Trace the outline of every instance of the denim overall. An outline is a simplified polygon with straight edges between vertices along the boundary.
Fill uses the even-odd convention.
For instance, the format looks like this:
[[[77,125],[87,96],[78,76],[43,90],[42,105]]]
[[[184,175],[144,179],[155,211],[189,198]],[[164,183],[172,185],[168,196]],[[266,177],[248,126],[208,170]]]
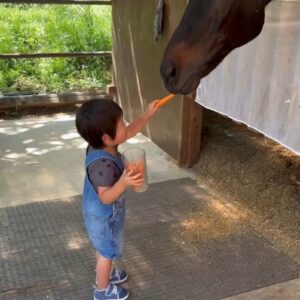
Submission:
[[[123,231],[125,219],[125,198],[123,193],[118,200],[112,204],[103,204],[97,193],[91,183],[88,177],[87,172],[88,167],[94,162],[99,159],[108,159],[114,162],[123,174],[124,167],[123,163],[120,157],[114,156],[102,150],[93,150],[87,154],[85,161],[85,168],[86,172],[84,184],[82,208],[85,226],[90,240],[93,246],[98,253],[104,257],[111,259],[118,259],[122,256],[123,242]]]

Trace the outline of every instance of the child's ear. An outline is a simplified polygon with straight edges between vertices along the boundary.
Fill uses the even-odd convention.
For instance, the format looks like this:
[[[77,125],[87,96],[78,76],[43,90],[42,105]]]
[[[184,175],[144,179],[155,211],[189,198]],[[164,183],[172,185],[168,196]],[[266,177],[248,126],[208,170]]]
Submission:
[[[102,141],[105,146],[110,146],[112,144],[112,140],[111,137],[107,134],[103,134],[102,137]]]

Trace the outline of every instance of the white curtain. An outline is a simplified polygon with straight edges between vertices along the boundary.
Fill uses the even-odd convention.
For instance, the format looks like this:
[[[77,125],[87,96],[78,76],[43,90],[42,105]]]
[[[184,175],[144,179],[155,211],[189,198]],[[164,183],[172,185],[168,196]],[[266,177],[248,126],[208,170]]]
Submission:
[[[234,51],[208,76],[201,81],[197,91],[197,102],[207,108],[228,116],[237,121],[244,123],[283,145],[300,155],[300,0],[293,0],[289,1],[272,1],[266,9],[266,23],[260,36],[248,44]]]

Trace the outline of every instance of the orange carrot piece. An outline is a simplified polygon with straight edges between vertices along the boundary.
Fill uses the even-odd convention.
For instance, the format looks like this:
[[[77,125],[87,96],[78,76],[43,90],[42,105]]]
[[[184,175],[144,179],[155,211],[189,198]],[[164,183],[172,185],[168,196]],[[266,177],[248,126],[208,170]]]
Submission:
[[[176,96],[174,95],[176,94],[169,94],[169,95],[163,98],[158,102],[158,106],[159,108],[166,104],[167,103]]]

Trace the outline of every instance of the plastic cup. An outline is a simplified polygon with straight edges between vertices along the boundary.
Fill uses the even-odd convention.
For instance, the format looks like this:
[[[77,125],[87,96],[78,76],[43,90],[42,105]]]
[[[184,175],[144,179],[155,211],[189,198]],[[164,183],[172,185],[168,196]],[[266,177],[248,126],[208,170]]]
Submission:
[[[148,188],[147,168],[146,167],[146,154],[145,152],[142,148],[136,147],[125,150],[122,154],[122,155],[126,171],[133,171],[133,175],[140,173],[142,177],[144,180],[143,184],[139,186],[134,186],[133,189],[136,192],[143,192],[147,190]]]

